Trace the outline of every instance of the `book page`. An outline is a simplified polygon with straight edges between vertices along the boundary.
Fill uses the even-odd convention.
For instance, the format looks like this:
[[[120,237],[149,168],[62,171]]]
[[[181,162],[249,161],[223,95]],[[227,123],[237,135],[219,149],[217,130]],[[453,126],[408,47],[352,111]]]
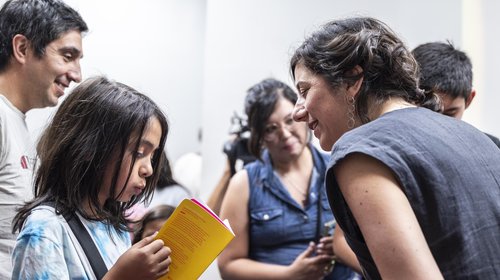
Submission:
[[[223,221],[219,218],[217,214],[210,209],[207,205],[194,198],[191,198],[191,200],[197,204],[202,207],[207,211],[215,218],[221,223],[225,225],[233,234],[234,236],[234,232],[233,232],[228,220],[226,219]]]
[[[212,212],[201,204],[189,199],[184,199],[160,230],[155,238],[162,239],[165,243],[172,251],[171,257],[172,261],[169,269],[169,273],[160,279],[178,280],[181,279],[197,279],[203,272],[207,268],[234,237],[234,233]]]

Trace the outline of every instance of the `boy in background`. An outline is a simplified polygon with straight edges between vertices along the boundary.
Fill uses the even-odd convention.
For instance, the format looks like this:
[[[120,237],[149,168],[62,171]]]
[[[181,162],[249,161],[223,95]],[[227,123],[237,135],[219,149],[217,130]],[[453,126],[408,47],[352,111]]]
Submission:
[[[469,106],[477,93],[472,87],[472,64],[468,56],[463,52],[455,48],[451,43],[435,42],[429,42],[417,46],[412,52],[420,67],[420,79],[419,77],[420,88],[426,91],[432,91],[438,94],[442,100],[443,106],[442,113],[458,119],[462,119],[463,113]],[[486,133],[485,134],[500,148],[500,140],[496,137]]]

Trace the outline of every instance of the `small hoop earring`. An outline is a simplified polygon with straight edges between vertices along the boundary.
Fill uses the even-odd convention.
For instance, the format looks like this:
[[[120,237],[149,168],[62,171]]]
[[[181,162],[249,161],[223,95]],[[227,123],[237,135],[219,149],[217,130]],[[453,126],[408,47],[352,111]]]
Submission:
[[[350,130],[351,129],[355,126],[355,100],[353,96],[350,96],[347,100],[348,105],[348,109],[347,113],[348,119],[347,126]]]

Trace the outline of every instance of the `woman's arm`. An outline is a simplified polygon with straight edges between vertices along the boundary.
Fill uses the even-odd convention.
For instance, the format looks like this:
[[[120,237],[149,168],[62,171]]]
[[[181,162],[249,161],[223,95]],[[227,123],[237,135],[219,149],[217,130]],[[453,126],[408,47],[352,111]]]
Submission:
[[[284,267],[268,265],[264,265],[255,261],[248,259],[249,247],[249,226],[248,209],[249,191],[248,176],[247,171],[243,170],[236,173],[230,181],[229,185],[222,203],[220,215],[222,219],[228,219],[235,234],[235,237],[218,257],[218,265],[222,278],[227,279],[262,279],[269,278],[270,275],[274,275],[285,274]]]
[[[286,266],[262,263],[252,260],[248,258],[249,250],[249,228],[248,207],[249,193],[248,176],[247,171],[243,170],[236,173],[231,180],[221,208],[221,219],[228,219],[235,234],[235,237],[220,255],[218,259],[218,265],[222,278],[229,279],[321,279],[327,257],[321,256],[312,256],[316,247],[312,245],[300,255],[297,258],[292,265]]]
[[[220,213],[221,206],[231,178],[231,173],[229,159],[226,158],[225,166],[222,174],[218,182],[207,201],[207,204],[213,212],[219,215]]]
[[[360,274],[362,274],[362,270],[360,265],[355,254],[346,242],[343,230],[337,225],[334,231],[333,240],[333,250],[337,261],[348,266]]]
[[[369,250],[383,279],[443,279],[442,275],[431,253],[415,215],[407,198],[401,189],[391,170],[381,162],[364,154],[357,153],[348,156],[337,165],[334,171],[342,193],[354,216],[366,241]]]

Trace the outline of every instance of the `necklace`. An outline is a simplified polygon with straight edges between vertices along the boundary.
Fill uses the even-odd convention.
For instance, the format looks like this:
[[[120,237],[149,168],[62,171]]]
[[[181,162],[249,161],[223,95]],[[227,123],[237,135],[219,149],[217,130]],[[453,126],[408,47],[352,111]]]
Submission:
[[[305,202],[307,199],[307,188],[305,191],[296,186],[294,183],[285,176],[281,175],[278,172],[278,176],[289,185],[299,193],[304,199],[301,201]]]

